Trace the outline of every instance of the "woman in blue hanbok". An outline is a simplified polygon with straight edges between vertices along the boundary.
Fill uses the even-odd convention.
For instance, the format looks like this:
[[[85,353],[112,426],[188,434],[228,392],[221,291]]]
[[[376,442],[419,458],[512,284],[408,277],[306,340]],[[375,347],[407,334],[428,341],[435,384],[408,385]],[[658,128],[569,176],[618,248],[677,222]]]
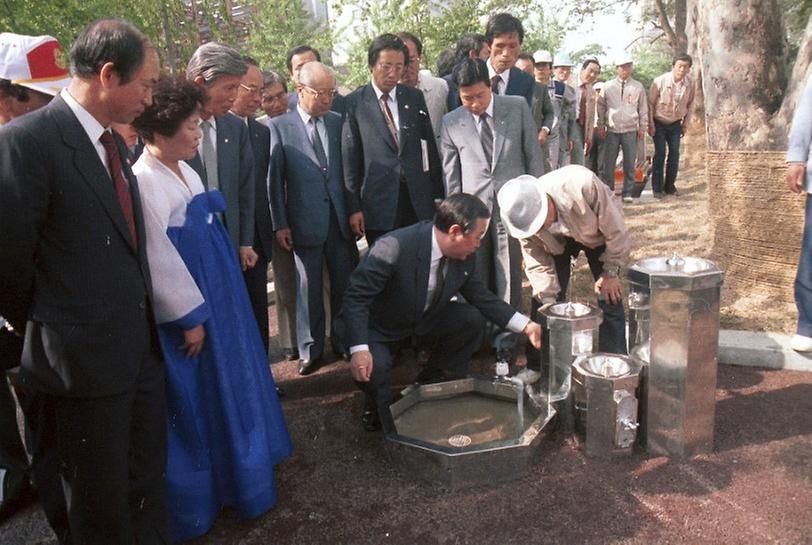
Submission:
[[[164,76],[155,88],[152,105],[134,124],[147,146],[134,167],[142,196],[155,315],[167,369],[168,451],[166,476],[168,504],[176,540],[185,540],[207,533],[223,506],[233,506],[242,517],[253,518],[269,510],[275,503],[274,465],[291,454],[291,444],[234,248],[218,216],[225,208],[223,197],[218,191],[206,192],[197,173],[183,161],[195,157],[201,137],[198,114],[205,95],[194,84]]]

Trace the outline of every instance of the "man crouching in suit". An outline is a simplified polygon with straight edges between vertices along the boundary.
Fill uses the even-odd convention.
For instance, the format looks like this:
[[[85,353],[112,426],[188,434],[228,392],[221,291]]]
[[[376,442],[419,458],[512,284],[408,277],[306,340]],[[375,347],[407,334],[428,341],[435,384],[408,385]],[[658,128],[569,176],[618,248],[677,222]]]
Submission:
[[[147,37],[126,21],[110,19],[94,22],[79,35],[70,53],[72,81],[48,106],[14,120],[0,130],[0,312],[19,331],[26,331],[19,383],[43,397],[43,429],[54,430],[38,440],[53,446],[59,458],[72,543],[124,545],[170,543],[163,478],[166,461],[166,422],[164,374],[150,303],[152,289],[146,253],[146,240],[138,183],[129,166],[123,140],[109,129],[113,122],[129,124],[152,103],[152,89],[159,77],[159,57]]]
[[[472,195],[456,194],[439,204],[433,223],[425,221],[394,231],[380,238],[353,273],[343,301],[342,316],[351,355],[351,372],[358,385],[367,395],[361,423],[367,431],[373,431],[383,426],[385,432],[395,431],[388,407],[391,401],[390,376],[392,352],[400,341],[416,335],[423,345],[432,346],[431,356],[425,368],[417,378],[417,382],[425,383],[464,377],[472,354],[481,344],[485,318],[516,333],[524,333],[535,347],[540,347],[541,328],[486,289],[477,272],[475,253],[488,229],[490,214],[484,203]],[[463,295],[468,304],[450,300],[458,293]]]

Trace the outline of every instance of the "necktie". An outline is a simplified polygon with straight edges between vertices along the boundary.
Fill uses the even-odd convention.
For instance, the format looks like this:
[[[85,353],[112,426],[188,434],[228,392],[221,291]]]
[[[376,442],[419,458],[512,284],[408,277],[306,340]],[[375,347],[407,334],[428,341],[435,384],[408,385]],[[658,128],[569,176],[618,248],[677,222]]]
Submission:
[[[110,173],[127,226],[131,236],[134,248],[137,248],[137,237],[135,228],[131,193],[123,172],[120,155],[112,134],[108,131],[104,131],[99,139],[106,151]]]
[[[480,138],[485,157],[488,162],[489,168],[492,168],[493,158],[493,142],[494,138],[493,133],[487,121],[488,117],[488,112],[483,112],[480,117]]]
[[[427,307],[427,310],[435,306],[439,302],[444,286],[444,280],[445,278],[444,271],[447,259],[444,255],[439,260],[435,275],[434,289],[431,295],[430,303]]]
[[[326,171],[328,166],[328,160],[325,153],[323,144],[318,129],[319,118],[311,117],[310,121],[311,129],[311,141],[317,158],[322,169]]]
[[[621,80],[621,100],[623,100],[624,96],[625,81]]]
[[[218,175],[218,168],[217,155],[211,137],[211,130],[212,126],[210,120],[201,120],[201,128],[203,133],[202,142],[202,158],[206,176],[206,184],[207,190],[215,190],[219,188]]]
[[[398,133],[395,125],[393,116],[388,104],[389,97],[389,93],[383,93],[380,100],[381,100],[382,108],[387,125],[388,128],[396,144],[400,143],[399,142]]]
[[[500,94],[499,91],[499,83],[502,81],[500,76],[498,75],[494,75],[491,79],[491,89],[494,94]]]

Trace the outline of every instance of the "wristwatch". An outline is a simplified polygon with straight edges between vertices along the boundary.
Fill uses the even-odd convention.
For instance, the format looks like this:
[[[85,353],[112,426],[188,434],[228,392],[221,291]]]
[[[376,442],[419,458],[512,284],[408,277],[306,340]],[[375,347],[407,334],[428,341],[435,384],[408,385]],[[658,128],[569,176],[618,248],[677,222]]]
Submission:
[[[612,266],[605,266],[603,270],[603,276],[610,278],[618,278],[620,271],[620,267],[616,265]]]

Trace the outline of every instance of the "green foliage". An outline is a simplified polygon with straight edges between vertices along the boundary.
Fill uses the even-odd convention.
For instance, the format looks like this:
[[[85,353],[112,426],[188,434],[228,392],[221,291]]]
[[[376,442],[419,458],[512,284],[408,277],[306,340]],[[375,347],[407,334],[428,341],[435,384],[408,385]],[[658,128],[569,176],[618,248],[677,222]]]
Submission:
[[[595,57],[602,56],[606,54],[604,47],[597,43],[591,43],[569,54],[573,62],[579,63],[585,58],[590,56]]]
[[[259,63],[263,69],[273,69],[287,76],[288,71],[285,62],[288,51],[296,46],[307,44],[313,47],[323,54],[322,60],[329,63],[329,54],[333,47],[332,36],[328,29],[314,21],[304,9],[302,0],[273,0],[256,3],[256,10],[253,15],[248,40],[248,51]]]
[[[634,61],[634,65],[633,78],[641,82],[646,90],[650,89],[651,84],[656,77],[671,70],[672,50],[664,40],[659,40],[652,44],[643,44],[639,43],[633,48],[632,53]],[[605,71],[614,75],[614,67],[611,66]]]
[[[492,14],[502,11],[511,13],[523,21],[525,28],[524,50],[530,52],[542,48],[554,50],[563,39],[564,29],[555,22],[545,20],[540,0],[449,0],[442,2],[435,0],[336,0],[335,6],[338,11],[349,11],[353,13],[352,21],[347,28],[336,28],[336,35],[349,35],[356,39],[347,54],[346,74],[345,83],[352,87],[364,84],[369,80],[366,52],[372,39],[381,33],[407,31],[417,35],[423,43],[423,66],[434,69],[438,53],[447,47],[455,45],[459,36],[467,32],[483,33],[487,18]]]

